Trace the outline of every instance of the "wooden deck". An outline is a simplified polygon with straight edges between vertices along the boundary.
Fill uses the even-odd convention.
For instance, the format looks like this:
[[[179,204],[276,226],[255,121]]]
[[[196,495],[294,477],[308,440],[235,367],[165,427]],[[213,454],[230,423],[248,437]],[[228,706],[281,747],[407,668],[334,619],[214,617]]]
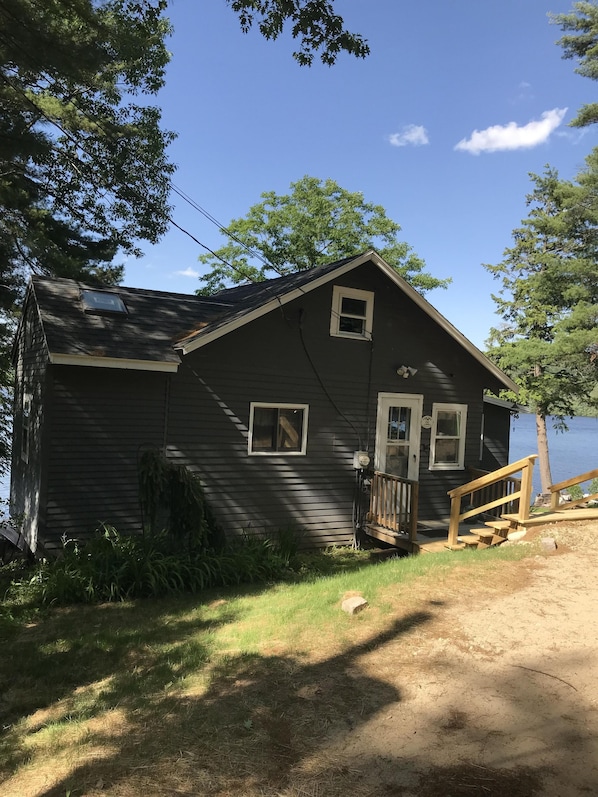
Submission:
[[[418,518],[417,483],[384,473],[374,473],[365,531],[371,537],[412,554],[429,553],[492,547],[521,534],[529,527],[562,522],[571,522],[598,519],[598,507],[587,507],[587,501],[598,501],[598,493],[570,502],[562,503],[561,491],[598,477],[598,468],[550,487],[551,507],[549,511],[532,513],[530,506],[533,465],[538,456],[534,454],[490,473],[475,471],[473,480],[448,492],[450,500],[450,516],[432,521]]]
[[[528,527],[559,522],[569,522],[598,519],[598,507],[594,508],[577,508],[553,510],[547,512],[531,514],[521,525]],[[503,516],[505,520],[514,521],[517,519],[517,515],[511,515],[507,514]]]
[[[392,531],[384,527],[368,524],[366,528],[369,536],[412,554],[423,553],[434,553],[445,552],[450,549],[448,542],[448,532],[449,518],[442,520],[418,523],[416,540],[410,540],[409,535]],[[461,550],[479,541],[479,536],[473,533],[471,524],[460,524],[458,542],[454,550]]]
[[[494,521],[487,521],[484,526],[460,523],[456,545],[449,545],[448,535],[449,518],[433,521],[423,521],[418,524],[416,540],[411,540],[408,535],[394,532],[380,526],[368,525],[367,532],[369,536],[412,554],[423,553],[441,553],[450,550],[463,550],[470,547],[483,548],[499,544],[506,540],[509,532],[522,531],[531,527],[553,523],[592,520],[598,520],[598,507],[596,508],[578,508],[533,514],[522,522],[516,514],[507,514]]]

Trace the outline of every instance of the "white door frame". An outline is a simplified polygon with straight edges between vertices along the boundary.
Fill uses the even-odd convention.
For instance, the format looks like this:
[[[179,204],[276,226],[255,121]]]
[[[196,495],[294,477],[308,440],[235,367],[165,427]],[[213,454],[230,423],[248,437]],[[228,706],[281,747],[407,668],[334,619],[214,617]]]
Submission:
[[[408,471],[407,478],[413,481],[419,481],[420,440],[421,436],[421,422],[423,406],[423,394],[411,394],[382,392],[378,394],[375,450],[374,463],[375,470],[385,472],[387,445],[390,441],[387,439],[388,419],[389,408],[393,406],[406,407],[411,409],[410,438],[407,442],[409,446],[408,457]]]

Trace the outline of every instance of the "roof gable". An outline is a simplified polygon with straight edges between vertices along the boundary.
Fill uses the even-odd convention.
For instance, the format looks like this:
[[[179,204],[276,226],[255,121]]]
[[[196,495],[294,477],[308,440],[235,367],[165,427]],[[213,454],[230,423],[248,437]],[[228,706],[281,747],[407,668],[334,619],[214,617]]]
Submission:
[[[374,251],[368,252],[309,270],[258,283],[230,288],[210,297],[122,287],[104,288],[100,290],[120,296],[128,311],[124,314],[88,312],[81,300],[81,291],[94,287],[71,280],[33,277],[30,287],[39,309],[50,360],[54,363],[114,368],[175,371],[185,356],[304,295],[329,283],[367,263],[372,263],[418,307],[507,389],[517,391],[517,386],[509,378]]]
[[[502,384],[508,389],[518,392],[518,386],[418,292],[374,251],[370,250],[360,255],[307,271],[242,288],[248,289],[243,301],[236,311],[178,341],[176,348],[186,355],[207,344],[282,306],[308,292],[312,291],[365,264],[371,262],[435,323],[447,333]],[[234,288],[218,293],[217,297],[233,299],[232,292],[240,289]],[[258,289],[263,285],[262,292]]]

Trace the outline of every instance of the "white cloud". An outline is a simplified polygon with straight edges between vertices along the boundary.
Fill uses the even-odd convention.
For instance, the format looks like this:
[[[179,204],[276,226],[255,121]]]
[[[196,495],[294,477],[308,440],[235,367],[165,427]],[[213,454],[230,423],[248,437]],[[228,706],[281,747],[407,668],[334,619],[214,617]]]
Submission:
[[[388,140],[392,146],[400,147],[409,145],[416,146],[428,145],[429,141],[428,135],[426,129],[422,126],[410,124],[403,127],[400,132],[389,134]]]
[[[506,125],[495,125],[481,131],[474,130],[469,139],[463,139],[455,146],[455,150],[461,150],[477,155],[483,152],[489,152],[515,150],[535,147],[547,141],[551,134],[561,123],[568,108],[560,109],[556,108],[542,114],[541,119],[532,121],[525,125],[519,127],[515,122],[511,122]]]
[[[200,276],[200,272],[190,267],[186,268],[188,269],[177,271],[174,273],[178,276],[194,278],[198,278]]]

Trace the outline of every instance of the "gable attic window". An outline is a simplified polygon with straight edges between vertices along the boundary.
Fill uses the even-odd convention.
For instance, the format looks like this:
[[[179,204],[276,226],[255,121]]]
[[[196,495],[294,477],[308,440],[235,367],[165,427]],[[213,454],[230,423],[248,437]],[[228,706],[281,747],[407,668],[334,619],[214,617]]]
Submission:
[[[373,292],[334,285],[333,294],[330,329],[331,336],[350,338],[355,339],[370,340],[372,333],[373,311],[374,296]]]
[[[122,299],[118,294],[105,291],[93,290],[86,289],[81,291],[81,296],[86,312],[104,312],[118,314],[127,314],[127,309]]]
[[[258,402],[252,402],[250,406],[249,433],[249,441],[248,454],[253,455],[278,454],[305,455],[307,444],[308,405],[302,404],[270,404]]]

